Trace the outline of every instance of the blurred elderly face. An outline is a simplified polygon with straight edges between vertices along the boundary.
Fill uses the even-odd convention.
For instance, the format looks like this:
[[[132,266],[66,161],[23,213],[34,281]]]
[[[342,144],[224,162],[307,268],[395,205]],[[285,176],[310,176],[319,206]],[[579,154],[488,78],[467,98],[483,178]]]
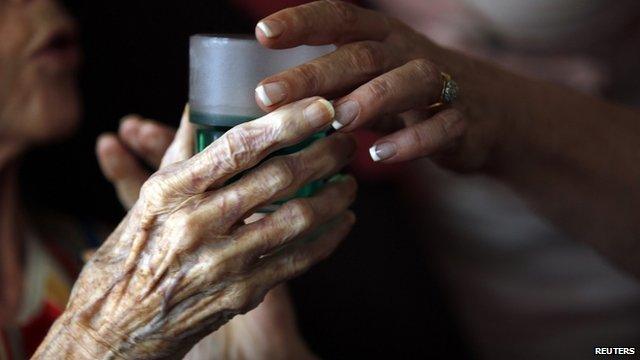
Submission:
[[[31,143],[54,139],[67,134],[74,129],[79,117],[80,109],[76,79],[76,70],[79,60],[75,23],[56,0],[0,0],[0,142],[12,141],[22,143]]]

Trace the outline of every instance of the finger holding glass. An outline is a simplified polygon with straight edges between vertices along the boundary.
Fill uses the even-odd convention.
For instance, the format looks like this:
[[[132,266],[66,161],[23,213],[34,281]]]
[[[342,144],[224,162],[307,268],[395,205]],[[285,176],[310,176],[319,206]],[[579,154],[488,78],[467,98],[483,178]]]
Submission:
[[[347,210],[355,195],[355,181],[349,176],[330,182],[323,190],[310,198],[290,200],[274,212],[251,224],[242,223],[255,209],[293,193],[306,182],[331,176],[347,163],[355,150],[354,140],[348,135],[337,134],[318,140],[311,146],[297,153],[275,157],[251,169],[273,151],[298,142],[331,123],[333,116],[331,104],[322,98],[312,98],[293,103],[254,121],[236,127],[195,156],[166,166],[153,175],[143,186],[138,200],[118,227],[87,264],[74,288],[67,310],[55,324],[35,357],[47,358],[54,354],[93,358],[107,354],[141,359],[183,355],[201,338],[212,332],[237,314],[245,312],[257,306],[270,288],[305,270],[331,253],[353,224],[355,216]],[[244,171],[242,178],[225,186],[227,180]],[[310,237],[315,240],[301,242]]]

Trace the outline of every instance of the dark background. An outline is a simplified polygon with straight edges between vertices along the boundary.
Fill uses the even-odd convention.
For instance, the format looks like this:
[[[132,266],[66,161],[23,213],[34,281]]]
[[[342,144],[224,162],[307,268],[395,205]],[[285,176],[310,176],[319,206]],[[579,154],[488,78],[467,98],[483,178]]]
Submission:
[[[85,110],[84,124],[74,139],[33,151],[27,158],[22,183],[31,202],[76,216],[114,223],[122,217],[123,212],[110,185],[102,179],[94,155],[95,138],[102,132],[116,130],[121,117],[128,113],[136,113],[175,125],[187,98],[188,36],[195,33],[252,33],[256,21],[224,1],[155,2],[151,1],[79,1],[65,1],[80,23],[85,57],[81,78]],[[359,220],[353,232],[332,258],[291,283],[290,287],[298,312],[301,329],[312,348],[323,358],[346,358],[365,356],[404,358],[422,358],[427,356],[452,358],[469,356],[447,309],[446,300],[424,261],[424,251],[410,224],[410,210],[400,205],[398,191],[391,183],[363,181],[354,209]]]

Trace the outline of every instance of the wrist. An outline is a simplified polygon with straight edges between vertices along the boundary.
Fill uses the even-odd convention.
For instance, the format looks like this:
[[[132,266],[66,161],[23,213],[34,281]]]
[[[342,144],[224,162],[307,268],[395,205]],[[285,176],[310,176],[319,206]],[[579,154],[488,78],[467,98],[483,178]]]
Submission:
[[[124,357],[116,351],[118,347],[114,340],[100,335],[98,332],[83,325],[75,319],[73,315],[64,312],[56,321],[34,355],[33,359],[65,358],[72,359],[96,359],[119,358]]]

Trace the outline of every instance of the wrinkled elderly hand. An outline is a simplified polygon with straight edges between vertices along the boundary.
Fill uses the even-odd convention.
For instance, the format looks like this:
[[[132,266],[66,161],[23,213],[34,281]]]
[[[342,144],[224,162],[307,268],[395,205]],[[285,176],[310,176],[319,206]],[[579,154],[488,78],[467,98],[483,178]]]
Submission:
[[[226,324],[202,340],[186,355],[185,359],[193,360],[217,358],[232,359],[306,359],[314,357],[298,330],[294,310],[285,283],[269,291],[259,306],[245,314],[235,317]],[[159,122],[136,115],[128,115],[121,120],[118,133],[106,133],[100,136],[96,144],[96,151],[99,163],[105,177],[112,182],[123,206],[128,209],[136,202],[141,187],[151,174],[146,167],[158,168],[175,135],[175,130]],[[177,153],[174,145],[172,155],[165,157],[164,166],[193,156],[192,127],[187,121],[188,108],[183,115],[183,126],[180,134],[185,139],[179,139],[177,143],[184,143],[183,150]],[[87,254],[87,260],[95,252],[90,250]],[[256,220],[260,216],[252,216],[251,220]]]
[[[481,114],[476,107],[467,106],[472,99],[479,104],[486,103],[479,100],[492,84],[490,71],[478,74],[471,59],[460,56],[438,46],[406,25],[381,13],[365,9],[340,1],[317,1],[280,11],[263,19],[256,27],[256,36],[263,45],[272,48],[287,48],[305,44],[314,45],[335,44],[338,48],[331,53],[307,63],[264,79],[256,97],[262,108],[269,111],[296,100],[314,95],[335,97],[336,117],[333,127],[342,132],[348,132],[363,126],[372,126],[387,133],[369,150],[374,161],[397,162],[425,156],[446,155],[452,166],[464,169],[475,168],[481,165],[494,139],[500,132],[492,114]],[[439,102],[443,87],[441,72],[449,73],[460,85],[460,97],[451,107],[429,108],[433,104]]]
[[[347,163],[356,146],[348,135],[336,134],[320,140],[301,152],[269,159],[230,185],[223,185],[233,176],[256,165],[271,152],[298,142],[331,123],[333,109],[325,99],[313,98],[293,103],[261,118],[234,128],[200,154],[165,167],[153,175],[143,186],[138,200],[118,227],[86,265],[74,287],[67,309],[54,325],[34,358],[70,357],[75,358],[170,358],[183,356],[198,340],[215,330],[234,316],[254,308],[273,286],[305,270],[331,253],[353,224],[354,216],[347,208],[355,196],[355,181],[349,177],[331,182],[312,198],[290,200],[273,213],[251,224],[242,224],[244,219],[259,207],[292,194],[305,183],[332,175]],[[191,152],[186,144],[183,124],[164,159]]]

